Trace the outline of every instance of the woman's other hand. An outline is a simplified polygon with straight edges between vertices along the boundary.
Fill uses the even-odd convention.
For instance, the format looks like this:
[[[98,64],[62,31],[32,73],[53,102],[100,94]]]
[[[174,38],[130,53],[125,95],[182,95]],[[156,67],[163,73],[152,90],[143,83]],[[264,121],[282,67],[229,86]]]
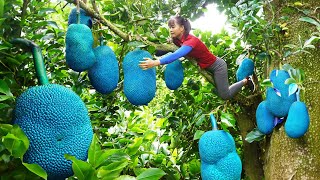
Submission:
[[[140,61],[140,65],[139,63],[140,68],[143,68],[141,69],[146,70],[155,66],[156,66],[160,65],[160,61],[158,60],[153,60],[149,58],[144,58],[144,61]]]

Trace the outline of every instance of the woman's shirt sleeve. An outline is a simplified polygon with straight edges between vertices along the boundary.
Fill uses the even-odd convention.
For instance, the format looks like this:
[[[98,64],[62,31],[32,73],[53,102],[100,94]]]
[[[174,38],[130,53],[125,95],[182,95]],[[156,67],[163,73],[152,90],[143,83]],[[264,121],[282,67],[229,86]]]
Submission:
[[[166,64],[168,64],[186,55],[190,52],[191,52],[192,48],[193,47],[189,46],[182,45],[181,47],[174,52],[160,59],[160,63],[161,65]]]

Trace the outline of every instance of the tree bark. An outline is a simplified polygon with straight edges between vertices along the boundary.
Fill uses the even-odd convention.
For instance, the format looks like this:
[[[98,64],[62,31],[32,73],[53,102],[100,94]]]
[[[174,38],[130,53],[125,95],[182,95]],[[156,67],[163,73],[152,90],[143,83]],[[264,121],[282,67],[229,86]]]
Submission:
[[[302,137],[298,139],[292,139],[288,137],[284,131],[283,125],[279,128],[274,130],[271,136],[270,143],[266,148],[265,167],[265,179],[268,180],[294,179],[301,180],[313,180],[320,179],[320,118],[319,114],[320,106],[320,64],[319,60],[320,52],[318,43],[315,49],[307,49],[312,54],[300,53],[297,55],[291,56],[281,63],[288,63],[295,68],[299,68],[305,71],[306,79],[303,84],[306,89],[304,99],[302,99],[307,105],[310,118],[310,124],[308,132]],[[289,16],[290,20],[288,20],[289,36],[286,40],[285,44],[299,44],[299,35],[301,36],[302,44],[306,40],[310,38],[312,33],[317,31],[314,25],[298,20],[304,16],[308,16],[299,10],[306,9],[311,10],[309,16],[317,15],[319,19],[319,10],[316,8],[320,6],[320,0],[304,0],[302,6],[294,6],[295,0],[290,0],[286,1],[280,0],[276,0],[271,3],[276,9],[275,18],[278,23],[284,23],[279,18],[283,16]],[[292,11],[283,11],[285,8],[290,8]]]

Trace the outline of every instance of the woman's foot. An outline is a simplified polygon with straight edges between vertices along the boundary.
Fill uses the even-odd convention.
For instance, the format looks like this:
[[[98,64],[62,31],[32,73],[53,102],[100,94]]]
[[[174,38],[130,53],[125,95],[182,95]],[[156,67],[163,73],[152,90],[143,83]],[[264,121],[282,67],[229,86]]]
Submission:
[[[255,92],[256,88],[255,81],[254,83],[253,75],[249,76],[246,78],[247,80],[246,86],[247,85],[251,92]]]

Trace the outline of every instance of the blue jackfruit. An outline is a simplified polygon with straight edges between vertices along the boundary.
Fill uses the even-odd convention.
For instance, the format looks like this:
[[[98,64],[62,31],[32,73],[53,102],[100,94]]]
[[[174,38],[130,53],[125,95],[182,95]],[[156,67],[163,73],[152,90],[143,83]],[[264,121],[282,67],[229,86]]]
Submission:
[[[288,89],[289,89],[289,85],[285,84],[285,82],[290,76],[288,72],[284,70],[273,70],[270,74],[270,79],[273,84],[273,87],[277,89],[281,92],[281,95],[287,95],[289,94]]]
[[[256,113],[256,118],[257,126],[260,132],[262,132],[264,134],[270,134],[272,131],[274,127],[274,118],[275,118],[273,114],[269,112],[267,108],[266,107],[266,101],[262,101],[257,108]]]
[[[110,47],[106,46],[100,46],[94,49],[94,53],[96,57],[96,63],[90,68],[88,72],[88,76],[93,87],[99,92],[103,94],[108,94],[112,92],[117,86],[119,79],[119,69],[118,62],[116,56]]]
[[[237,81],[240,81],[251,75],[253,75],[254,69],[254,63],[251,59],[247,58],[245,58],[241,63],[236,73]]]
[[[165,82],[167,87],[172,90],[175,90],[180,87],[182,83],[184,78],[184,74],[183,67],[181,61],[177,60],[167,65],[165,70],[164,73]]]
[[[201,137],[199,143],[199,150],[201,161],[201,176],[203,180],[210,180],[215,179],[220,180],[224,179],[233,180],[239,180],[241,177],[242,168],[242,164],[240,158],[236,152],[235,143],[231,135],[225,131],[219,130],[214,130],[204,133]]]
[[[298,138],[302,136],[307,132],[309,125],[310,121],[308,111],[306,106],[305,103],[298,101],[296,101],[291,105],[286,122],[285,123],[285,131],[288,136],[292,138]]]
[[[156,90],[156,73],[155,68],[151,68],[146,70],[142,70],[139,66],[139,61],[143,61],[143,58],[153,58],[149,52],[142,50],[136,50],[128,53],[124,58],[123,62],[124,82],[124,93],[127,98],[129,102],[135,105],[146,105],[154,98]]]
[[[80,8],[80,24],[84,24],[88,26],[90,28],[92,28],[92,21],[91,17],[87,15],[86,11]],[[73,9],[72,9],[69,15],[68,20],[68,25],[73,24],[77,24],[77,15],[76,8],[75,8]]]
[[[75,71],[79,72],[90,69],[94,64],[96,60],[93,50],[93,42],[94,42],[91,30],[86,25],[80,24],[71,24],[68,28],[66,35],[66,61],[69,67]]]
[[[267,89],[266,100],[266,106],[267,108],[274,116],[279,117],[286,117],[288,114],[291,104],[297,100],[295,94],[288,96],[289,94],[288,89],[284,90],[280,89],[281,97],[277,95],[277,94],[273,88],[269,88]]]
[[[87,109],[79,96],[69,89],[57,84],[49,84],[30,88],[22,94],[17,100],[13,120],[15,124],[18,124],[25,133],[30,142],[29,148],[24,156],[24,162],[31,163],[35,163],[41,166],[48,174],[48,179],[64,179],[74,174],[73,173],[71,163],[64,158],[64,154],[69,154],[74,156],[78,159],[86,161],[87,157],[87,153],[93,136],[93,133]]]

